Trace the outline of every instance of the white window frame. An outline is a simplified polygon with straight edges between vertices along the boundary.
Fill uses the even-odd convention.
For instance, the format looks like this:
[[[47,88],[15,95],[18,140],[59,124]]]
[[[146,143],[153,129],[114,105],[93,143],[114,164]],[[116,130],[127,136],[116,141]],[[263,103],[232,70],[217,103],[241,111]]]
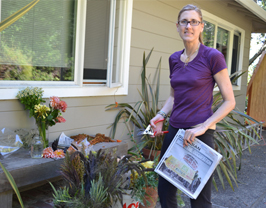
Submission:
[[[77,8],[76,29],[75,64],[74,81],[29,81],[31,82],[23,81],[0,81],[0,100],[15,99],[19,90],[27,86],[35,86],[42,87],[44,91],[44,98],[49,98],[50,96],[69,97],[101,96],[114,95],[112,94],[121,95],[128,95],[129,66],[130,62],[130,53],[131,31],[132,20],[133,0],[120,1],[120,10],[119,16],[120,20],[120,28],[118,36],[119,36],[117,61],[118,65],[115,70],[120,70],[119,83],[112,83],[112,74],[108,68],[107,73],[108,73],[107,80],[107,85],[84,85],[83,82],[84,58],[85,34],[87,0],[77,0],[78,2]],[[109,32],[109,40],[113,40],[112,33],[113,32]],[[112,0],[113,9],[115,9],[116,0]],[[107,56],[112,56],[113,51],[110,49]],[[114,23],[114,18],[109,18],[113,25]],[[115,13],[111,11],[111,15],[115,15]],[[113,44],[113,42],[109,42],[109,46]],[[111,63],[108,59],[108,67]]]
[[[233,47],[233,42],[235,31],[239,32],[241,33],[240,46],[239,52],[238,67],[237,71],[240,72],[242,71],[243,63],[244,46],[245,36],[245,31],[241,28],[231,23],[212,14],[206,11],[202,10],[202,12],[204,19],[205,20],[215,25],[214,44],[214,46],[216,46],[217,36],[218,27],[222,28],[228,31],[229,31],[228,54],[227,65],[228,69],[228,73],[230,76],[231,72],[232,57]],[[241,77],[237,79],[236,85],[233,85],[233,90],[240,90],[241,88]],[[219,91],[218,87],[217,86],[214,90],[215,91]]]

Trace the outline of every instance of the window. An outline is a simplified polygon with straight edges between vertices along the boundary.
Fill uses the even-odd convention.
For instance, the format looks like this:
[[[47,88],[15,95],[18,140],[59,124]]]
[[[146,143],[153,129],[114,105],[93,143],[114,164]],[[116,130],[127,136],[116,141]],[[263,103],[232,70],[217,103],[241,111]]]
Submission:
[[[234,80],[235,76],[234,73],[242,70],[243,51],[244,41],[244,30],[209,13],[203,10],[203,15],[205,19],[204,22],[203,41],[206,46],[212,47],[218,50],[224,55],[228,68],[229,75],[232,75],[231,79],[234,89],[240,89],[241,83],[241,79]]]
[[[74,81],[74,73],[73,68],[74,64],[75,30],[76,5],[75,0],[41,0],[33,8],[18,20],[1,32],[0,41],[0,67],[1,75],[0,79],[5,81],[9,80],[20,81]],[[4,20],[25,6],[30,4],[33,0],[15,0],[17,1],[1,0],[1,20]]]
[[[43,86],[45,98],[54,95],[69,97],[84,96],[96,96],[118,94],[127,94],[128,86],[129,63],[132,8],[133,0],[104,0],[98,1],[76,0],[40,0],[33,8],[11,25],[0,33],[0,92],[0,99],[14,99],[19,88],[26,85],[33,86]],[[17,11],[33,2],[32,0],[0,0],[0,15],[1,21],[5,19]]]
[[[86,83],[106,83],[107,75],[108,48],[108,41],[110,26],[110,11],[111,1],[88,1],[87,4],[86,27],[85,42],[84,67],[84,71],[83,78]]]
[[[117,83],[117,85],[121,85],[120,74],[120,69],[116,68],[116,63],[118,43],[119,32],[121,29],[121,25],[120,23],[122,19],[114,14],[117,13],[121,10],[120,6],[119,1],[88,1],[87,4],[86,27],[85,42],[85,49],[83,83],[86,84],[107,84],[111,87],[111,83]],[[107,82],[108,75],[111,76],[109,85]],[[111,70],[114,73],[110,73]]]

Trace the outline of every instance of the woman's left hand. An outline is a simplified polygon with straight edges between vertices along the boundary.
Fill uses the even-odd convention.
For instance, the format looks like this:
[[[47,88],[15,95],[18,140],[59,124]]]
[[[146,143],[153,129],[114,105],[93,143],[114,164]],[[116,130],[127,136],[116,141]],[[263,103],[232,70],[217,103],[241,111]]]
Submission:
[[[208,128],[202,123],[200,124],[195,127],[191,129],[187,129],[184,136],[184,140],[183,145],[184,147],[188,145],[188,144],[192,144],[197,136],[199,136],[203,134],[207,131]]]

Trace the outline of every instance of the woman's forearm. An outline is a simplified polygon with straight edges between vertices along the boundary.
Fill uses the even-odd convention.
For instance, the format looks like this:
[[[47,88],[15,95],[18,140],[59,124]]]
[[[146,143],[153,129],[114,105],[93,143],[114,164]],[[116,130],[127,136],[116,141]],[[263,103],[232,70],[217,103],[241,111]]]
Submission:
[[[162,109],[160,110],[163,111],[166,115],[170,113],[173,107],[174,99],[174,91],[172,87],[171,86],[170,95],[168,99],[167,99]]]
[[[162,109],[160,110],[163,111],[166,115],[169,114],[171,112],[173,105],[174,98],[171,96],[169,96],[169,97],[166,101]]]
[[[234,109],[235,105],[235,100],[227,100],[229,101],[224,101],[223,103],[211,117],[206,120],[203,124],[207,129],[210,127],[214,125],[220,121],[230,113],[230,111]]]

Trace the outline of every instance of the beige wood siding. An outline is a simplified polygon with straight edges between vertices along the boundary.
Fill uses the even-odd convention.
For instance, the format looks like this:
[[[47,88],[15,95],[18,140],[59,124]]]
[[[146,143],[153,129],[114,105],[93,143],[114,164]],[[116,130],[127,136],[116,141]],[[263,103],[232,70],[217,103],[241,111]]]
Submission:
[[[140,77],[143,53],[145,50],[146,54],[154,47],[154,50],[147,68],[147,74],[150,75],[150,80],[152,80],[160,57],[162,57],[162,69],[160,95],[160,105],[163,105],[163,103],[170,93],[168,58],[173,52],[183,49],[183,44],[176,30],[175,24],[179,10],[185,5],[189,3],[197,4],[203,9],[227,21],[240,27],[245,30],[245,40],[243,64],[243,70],[247,70],[248,66],[250,36],[251,30],[251,21],[241,13],[237,12],[224,1],[194,1],[150,0],[145,1],[139,0],[134,0],[133,9],[131,47],[129,86],[129,92],[127,96],[115,96],[113,95],[101,97],[93,97],[61,98],[68,103],[68,108],[63,115],[67,121],[49,128],[49,133],[50,141],[53,141],[62,132],[69,136],[81,133],[91,134],[102,133],[108,135],[111,130],[106,128],[112,123],[117,112],[116,110],[106,112],[104,107],[115,102],[125,102],[133,104],[140,99],[137,89],[140,89],[141,82]],[[34,120],[28,117],[28,112],[24,111],[23,106],[16,100],[9,100],[5,101],[0,101],[0,127],[21,128],[34,128]],[[241,89],[235,92],[236,95],[241,95],[237,99],[237,106],[242,112],[245,107],[245,100],[247,75],[242,76]],[[118,130],[116,139],[122,139],[130,141],[129,137],[123,123],[121,123]]]

